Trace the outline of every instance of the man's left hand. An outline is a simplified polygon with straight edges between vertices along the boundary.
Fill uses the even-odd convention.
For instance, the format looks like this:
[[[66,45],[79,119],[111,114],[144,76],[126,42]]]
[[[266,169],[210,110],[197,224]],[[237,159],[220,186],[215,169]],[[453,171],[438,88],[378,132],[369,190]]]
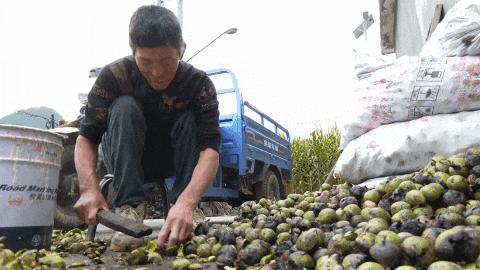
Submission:
[[[180,203],[177,201],[169,211],[167,218],[157,238],[157,242],[160,249],[165,249],[173,246],[184,241],[189,236],[192,231],[193,227],[193,210],[190,206]]]

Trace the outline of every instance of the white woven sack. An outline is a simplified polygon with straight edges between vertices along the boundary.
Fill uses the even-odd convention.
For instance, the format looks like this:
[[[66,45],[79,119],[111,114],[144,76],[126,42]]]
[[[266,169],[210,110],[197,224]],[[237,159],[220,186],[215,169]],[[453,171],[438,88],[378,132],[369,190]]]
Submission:
[[[358,64],[357,74],[360,78],[358,85],[349,98],[354,103],[348,105],[352,108],[350,114],[346,116],[345,125],[343,126],[341,148],[344,149],[350,141],[371,130],[385,124],[408,121],[429,115],[444,114],[465,111],[480,110],[480,57],[470,56],[466,57],[425,58],[415,57],[401,57],[393,64],[387,62],[383,63],[375,62],[375,67],[382,67],[378,69],[373,68],[369,74],[367,66]]]
[[[480,145],[480,111],[430,116],[407,122],[389,124],[377,128],[361,136],[353,141],[344,149],[337,162],[334,171],[334,177],[344,178],[354,184],[358,184],[367,179],[385,176],[404,174],[417,171],[425,166],[433,156],[438,155],[448,156],[465,151],[471,147]]]

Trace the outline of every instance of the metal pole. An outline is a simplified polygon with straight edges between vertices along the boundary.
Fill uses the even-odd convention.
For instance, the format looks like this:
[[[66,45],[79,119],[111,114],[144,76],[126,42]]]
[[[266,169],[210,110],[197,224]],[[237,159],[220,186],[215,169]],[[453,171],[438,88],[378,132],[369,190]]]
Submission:
[[[214,39],[201,49],[198,51],[192,56],[187,60],[185,61],[188,62],[197,55],[209,46],[223,35],[226,34],[233,34],[237,32],[237,28],[231,28],[222,33]]]
[[[177,0],[177,15],[181,28],[183,28],[183,0]]]
[[[223,35],[225,34],[223,33],[222,33],[214,39],[200,50],[188,59],[186,62],[188,62],[197,55],[210,45]]]
[[[223,224],[227,225],[233,223],[236,216],[216,216],[214,217],[206,217],[205,220],[206,221],[211,224]],[[145,219],[144,224],[152,228],[154,232],[153,232],[151,236],[156,236],[161,229],[164,224],[165,220],[163,219]],[[101,238],[105,237],[105,235],[110,235],[114,233],[115,232],[111,229],[101,224],[99,224],[96,231],[96,235],[97,235]]]
[[[54,114],[51,114],[51,129],[55,128],[55,121]]]

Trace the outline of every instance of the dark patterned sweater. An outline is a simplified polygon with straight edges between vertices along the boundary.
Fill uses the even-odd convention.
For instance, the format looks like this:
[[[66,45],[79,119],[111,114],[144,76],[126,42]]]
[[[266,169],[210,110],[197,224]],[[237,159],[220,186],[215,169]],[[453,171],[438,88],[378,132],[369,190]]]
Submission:
[[[141,74],[132,56],[120,59],[104,67],[100,73],[88,95],[88,103],[86,107],[85,119],[81,123],[80,134],[96,144],[100,143],[102,135],[106,131],[109,107],[116,98],[122,95],[134,96],[142,104],[148,128],[159,129],[170,126],[179,114],[187,110],[194,111],[197,127],[197,141],[200,152],[208,147],[218,151],[220,142],[218,103],[214,86],[206,73],[195,68],[191,65],[181,61],[174,78],[168,88],[162,91],[156,91],[151,88]]]

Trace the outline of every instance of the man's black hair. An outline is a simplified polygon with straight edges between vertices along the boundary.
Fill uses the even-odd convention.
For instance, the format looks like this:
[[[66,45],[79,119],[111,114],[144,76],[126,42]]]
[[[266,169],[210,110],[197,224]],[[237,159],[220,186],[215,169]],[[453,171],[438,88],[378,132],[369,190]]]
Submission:
[[[177,18],[173,12],[164,7],[153,5],[149,5],[138,8],[131,17],[129,28],[129,40],[130,46],[134,54],[138,47],[152,48],[167,45],[169,45],[176,48],[181,58],[185,49],[185,44],[183,40],[181,27]]]

